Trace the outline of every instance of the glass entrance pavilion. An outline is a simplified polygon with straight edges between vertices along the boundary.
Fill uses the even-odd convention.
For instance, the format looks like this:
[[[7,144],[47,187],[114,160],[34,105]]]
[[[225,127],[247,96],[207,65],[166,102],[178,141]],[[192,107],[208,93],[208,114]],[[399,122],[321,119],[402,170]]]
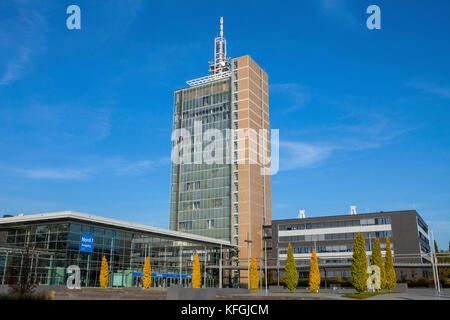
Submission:
[[[152,273],[152,287],[167,287],[173,284],[191,285],[192,268],[194,254],[198,253],[201,267],[203,287],[218,287],[220,280],[226,287],[230,275],[222,273],[223,279],[219,279],[219,269],[213,266],[229,265],[236,247],[227,241],[142,225],[71,211],[28,215],[6,216],[0,219],[0,284],[14,284],[25,271],[35,284],[48,285],[65,285],[67,280],[67,266],[76,265],[81,269],[81,287],[99,287],[99,277],[102,258],[104,255],[108,262],[110,275],[109,287],[142,287],[142,273],[145,260],[149,256]]]

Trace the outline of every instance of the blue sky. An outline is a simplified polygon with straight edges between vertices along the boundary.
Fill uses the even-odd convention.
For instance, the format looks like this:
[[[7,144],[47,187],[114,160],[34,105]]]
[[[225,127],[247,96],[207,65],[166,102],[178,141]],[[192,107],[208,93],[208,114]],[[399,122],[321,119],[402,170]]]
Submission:
[[[307,217],[349,213],[349,205],[356,205],[359,212],[417,209],[432,228],[441,248],[447,248],[450,237],[450,40],[450,1],[346,1],[328,0],[306,1],[228,1],[224,3],[207,1],[55,1],[13,1],[0,1],[0,214],[32,213],[73,210],[162,227],[168,227],[170,168],[170,145],[173,91],[185,86],[185,81],[207,75],[208,63],[213,54],[213,39],[217,35],[219,17],[223,15],[229,55],[235,57],[248,54],[269,73],[271,127],[280,130],[280,172],[272,177],[272,210],[274,219],[296,217],[299,209],[306,209]],[[81,30],[68,30],[66,9],[71,3],[81,7]],[[375,3],[381,8],[381,30],[368,30],[366,8]]]

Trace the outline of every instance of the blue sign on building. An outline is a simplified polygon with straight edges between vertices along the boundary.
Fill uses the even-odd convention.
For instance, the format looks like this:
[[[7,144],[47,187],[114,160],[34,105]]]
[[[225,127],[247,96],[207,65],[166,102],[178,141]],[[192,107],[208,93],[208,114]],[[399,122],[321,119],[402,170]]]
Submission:
[[[90,234],[81,234],[80,251],[81,252],[86,252],[91,253],[93,252],[94,240],[94,235]]]
[[[180,275],[182,279],[191,279],[193,275],[175,274],[155,273],[152,273],[151,276],[154,277],[174,278],[180,278]],[[133,272],[133,276],[143,276],[143,273],[141,272]]]

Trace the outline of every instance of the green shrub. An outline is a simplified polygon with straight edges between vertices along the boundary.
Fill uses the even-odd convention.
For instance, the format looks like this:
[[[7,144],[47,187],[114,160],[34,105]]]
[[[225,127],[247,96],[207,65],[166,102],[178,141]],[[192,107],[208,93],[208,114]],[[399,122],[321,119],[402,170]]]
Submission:
[[[391,291],[396,287],[397,281],[396,275],[395,273],[393,259],[392,252],[390,246],[390,240],[388,236],[386,239],[386,245],[385,266],[385,281],[386,288],[390,291]]]
[[[353,252],[351,268],[351,282],[356,290],[360,293],[367,290],[367,280],[369,276],[367,273],[367,269],[368,265],[366,253],[365,248],[365,242],[362,233],[358,233],[355,239],[353,247]]]

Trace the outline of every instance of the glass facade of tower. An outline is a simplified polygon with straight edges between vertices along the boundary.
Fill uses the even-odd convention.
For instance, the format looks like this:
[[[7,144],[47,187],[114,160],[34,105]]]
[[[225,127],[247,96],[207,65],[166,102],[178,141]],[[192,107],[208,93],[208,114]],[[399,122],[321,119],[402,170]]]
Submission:
[[[195,127],[201,127],[202,134],[211,129],[220,130],[224,139],[222,145],[223,150],[222,154],[223,159],[222,163],[206,164],[198,153],[202,153],[212,141],[204,139],[201,150],[196,153],[192,146],[191,163],[172,164],[171,179],[171,201],[170,224],[171,229],[199,235],[231,241],[231,165],[227,159],[230,147],[229,140],[231,125],[231,79],[227,78],[209,82],[203,84],[182,89],[175,92],[173,129],[187,129],[194,143],[194,134],[198,135]],[[173,148],[179,141],[172,141]],[[197,164],[199,158],[202,163]]]

